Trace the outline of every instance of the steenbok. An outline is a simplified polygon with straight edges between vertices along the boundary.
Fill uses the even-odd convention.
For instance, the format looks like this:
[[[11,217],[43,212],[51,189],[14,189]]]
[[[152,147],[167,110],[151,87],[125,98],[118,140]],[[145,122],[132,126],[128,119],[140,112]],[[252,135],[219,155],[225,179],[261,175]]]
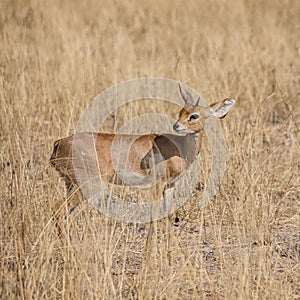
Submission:
[[[199,105],[200,97],[195,103],[191,94],[185,89],[179,85],[179,90],[185,104],[179,113],[179,117],[173,128],[177,134],[151,134],[139,135],[83,132],[76,134],[76,142],[84,151],[84,161],[91,159],[97,161],[97,172],[96,176],[101,177],[102,182],[110,184],[122,185],[147,186],[154,199],[160,199],[165,196],[166,189],[172,189],[183,172],[197,157],[200,151],[201,143],[204,133],[204,123],[208,117],[224,118],[235,103],[233,99],[226,99],[220,102],[204,107]],[[55,141],[53,152],[50,161],[65,181],[67,192],[67,197],[56,209],[66,207],[69,212],[80,203],[82,197],[79,184],[75,174],[73,162],[77,159],[73,146],[75,135]],[[117,165],[114,161],[113,155],[117,152],[121,159]],[[152,223],[149,231],[153,231]],[[93,140],[91,145],[91,135]]]

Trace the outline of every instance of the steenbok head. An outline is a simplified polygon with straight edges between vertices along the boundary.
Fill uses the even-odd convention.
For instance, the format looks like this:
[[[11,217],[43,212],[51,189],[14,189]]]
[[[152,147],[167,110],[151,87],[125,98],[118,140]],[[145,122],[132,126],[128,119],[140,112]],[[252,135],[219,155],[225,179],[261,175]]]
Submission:
[[[233,106],[235,102],[234,100],[227,98],[225,100],[212,104],[207,107],[199,106],[200,96],[195,104],[192,95],[185,89],[179,85],[179,89],[182,97],[185,103],[184,107],[180,110],[179,114],[179,118],[175,124],[174,123],[173,128],[177,133],[186,134],[196,134],[203,131],[205,119],[209,117],[215,117],[221,119],[225,117],[229,111]]]

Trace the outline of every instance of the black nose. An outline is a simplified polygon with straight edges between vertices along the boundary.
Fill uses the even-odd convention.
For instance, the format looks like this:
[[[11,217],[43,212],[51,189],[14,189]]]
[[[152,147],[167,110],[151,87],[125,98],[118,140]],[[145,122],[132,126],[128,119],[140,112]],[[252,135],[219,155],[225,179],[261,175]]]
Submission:
[[[173,126],[174,131],[175,130],[178,129],[179,125],[177,121]]]

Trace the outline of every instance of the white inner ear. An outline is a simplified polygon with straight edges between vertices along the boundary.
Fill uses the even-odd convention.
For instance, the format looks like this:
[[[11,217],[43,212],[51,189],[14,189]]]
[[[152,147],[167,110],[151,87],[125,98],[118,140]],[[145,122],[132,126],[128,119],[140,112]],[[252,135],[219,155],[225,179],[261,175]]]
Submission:
[[[215,117],[220,118],[224,117],[229,111],[232,107],[234,105],[235,101],[231,99],[226,99],[222,104],[221,106],[215,109],[211,109],[210,112],[211,115]]]

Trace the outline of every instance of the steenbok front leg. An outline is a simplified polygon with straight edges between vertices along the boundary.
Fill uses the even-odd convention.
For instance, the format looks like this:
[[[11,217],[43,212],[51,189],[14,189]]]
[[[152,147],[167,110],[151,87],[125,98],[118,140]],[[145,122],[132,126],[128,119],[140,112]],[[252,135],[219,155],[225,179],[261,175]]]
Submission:
[[[186,166],[186,161],[178,156],[175,156],[170,158],[155,165],[151,171],[151,173],[155,172],[156,178],[161,178],[157,185],[158,193],[160,193],[159,199],[164,198],[164,210],[168,211],[172,211],[173,200],[173,192],[166,191],[166,187],[172,180],[178,176],[185,170]],[[157,225],[157,221],[151,221],[145,247],[145,251],[146,257],[149,257],[149,254],[153,254],[153,245],[154,243],[153,238],[156,232]],[[167,253],[170,253],[170,248],[172,240],[173,235],[172,226],[172,222],[173,214],[170,214],[167,218],[167,224],[166,228],[167,232]],[[165,212],[162,213],[165,214]]]

